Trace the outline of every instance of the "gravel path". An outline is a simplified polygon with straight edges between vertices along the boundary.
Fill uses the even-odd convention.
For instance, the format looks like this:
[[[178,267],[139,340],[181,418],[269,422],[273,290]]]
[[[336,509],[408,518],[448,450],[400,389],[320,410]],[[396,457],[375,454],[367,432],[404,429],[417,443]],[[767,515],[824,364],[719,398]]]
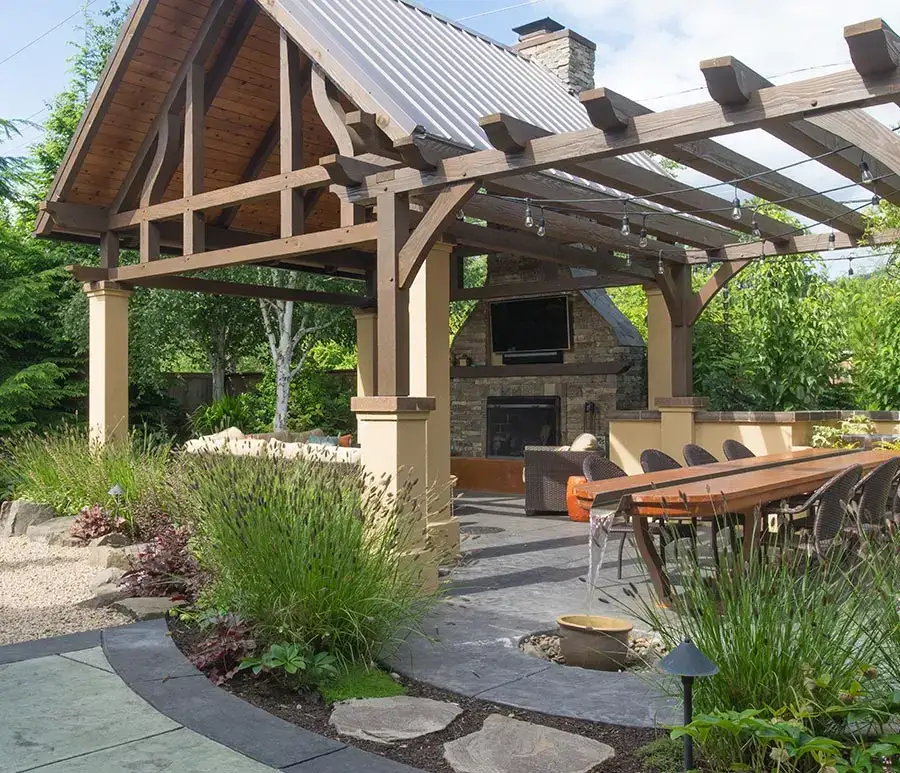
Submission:
[[[92,580],[99,570],[87,563],[87,549],[43,545],[28,540],[24,537],[13,537],[0,542],[0,645],[119,625],[130,621],[124,616],[106,609],[86,609],[75,605],[91,596]]]

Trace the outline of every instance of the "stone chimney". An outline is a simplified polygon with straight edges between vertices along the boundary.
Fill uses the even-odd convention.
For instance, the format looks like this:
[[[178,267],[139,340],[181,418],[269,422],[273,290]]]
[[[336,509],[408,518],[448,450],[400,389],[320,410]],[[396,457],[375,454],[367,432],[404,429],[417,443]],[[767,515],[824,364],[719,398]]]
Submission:
[[[594,76],[596,44],[549,18],[545,18],[513,29],[519,36],[519,42],[513,48],[549,70],[575,94],[594,88]]]

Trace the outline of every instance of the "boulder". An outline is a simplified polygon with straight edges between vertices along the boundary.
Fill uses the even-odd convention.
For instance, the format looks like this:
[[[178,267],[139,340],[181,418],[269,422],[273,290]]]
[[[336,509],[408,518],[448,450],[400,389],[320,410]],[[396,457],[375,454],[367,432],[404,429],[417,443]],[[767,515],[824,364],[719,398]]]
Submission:
[[[545,773],[550,770],[556,773],[586,773],[615,755],[613,748],[600,742],[571,733],[494,714],[487,717],[481,730],[444,744],[444,758],[456,773]]]
[[[36,523],[29,526],[26,532],[26,536],[30,541],[50,545],[61,545],[70,546],[76,544],[85,544],[80,540],[71,536],[71,529],[76,517],[57,517],[41,523]]]
[[[111,604],[111,608],[138,621],[164,618],[173,607],[181,604],[183,602],[176,602],[167,597],[135,597],[118,600]]]
[[[339,734],[381,744],[407,740],[443,730],[448,726],[463,712],[457,704],[428,699],[400,696],[395,697],[344,701],[336,705],[329,721]]]
[[[25,535],[30,526],[48,521],[56,517],[56,511],[51,506],[44,504],[37,504],[21,500],[15,500],[7,503],[0,516],[0,538]]]
[[[137,556],[139,552],[147,548],[146,543],[117,547],[111,547],[103,545],[94,545],[93,540],[89,551],[88,560],[91,565],[100,568],[115,568],[126,570],[131,569],[131,559]]]
[[[95,538],[90,541],[90,546],[123,547],[129,545],[131,541],[126,535],[118,532],[111,532],[111,533]]]
[[[125,571],[119,568],[112,567],[99,570],[93,579],[92,583],[92,587],[96,589],[109,584],[117,585],[124,575]]]
[[[116,581],[98,585],[93,590],[90,598],[80,603],[80,606],[87,608],[96,608],[107,607],[127,597],[129,590],[122,588]]]

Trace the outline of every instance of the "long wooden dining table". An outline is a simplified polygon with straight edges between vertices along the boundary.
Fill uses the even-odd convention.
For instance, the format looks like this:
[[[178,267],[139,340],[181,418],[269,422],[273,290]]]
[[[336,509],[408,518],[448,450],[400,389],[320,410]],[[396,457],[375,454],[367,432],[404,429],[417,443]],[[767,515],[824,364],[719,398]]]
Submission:
[[[733,514],[743,517],[745,557],[749,557],[763,525],[761,508],[766,504],[814,492],[835,475],[853,465],[860,465],[866,473],[885,461],[900,456],[900,452],[883,450],[860,451],[827,449],[805,449],[792,452],[586,483],[576,486],[575,493],[584,506],[608,513],[613,512],[630,517],[636,546],[645,564],[659,599],[664,603],[671,599],[671,584],[662,559],[653,542],[650,532],[650,521],[656,518],[710,520]]]

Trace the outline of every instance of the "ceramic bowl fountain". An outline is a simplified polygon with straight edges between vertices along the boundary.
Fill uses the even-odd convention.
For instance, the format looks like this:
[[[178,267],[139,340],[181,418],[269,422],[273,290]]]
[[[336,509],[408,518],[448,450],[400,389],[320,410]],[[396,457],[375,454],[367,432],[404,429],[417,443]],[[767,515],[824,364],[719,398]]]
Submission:
[[[567,665],[597,670],[613,671],[625,668],[630,634],[634,626],[626,620],[602,616],[573,614],[560,616],[557,620],[560,637],[560,651]]]

